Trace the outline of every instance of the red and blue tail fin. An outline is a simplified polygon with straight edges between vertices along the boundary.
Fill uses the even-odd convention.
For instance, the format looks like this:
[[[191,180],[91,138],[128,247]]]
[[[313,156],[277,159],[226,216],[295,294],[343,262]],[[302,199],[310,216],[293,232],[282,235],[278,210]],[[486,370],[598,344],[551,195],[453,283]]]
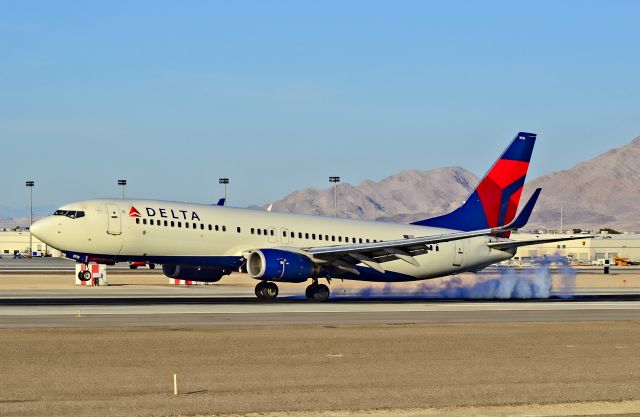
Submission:
[[[448,214],[437,217],[416,222],[412,224],[467,231],[478,230],[503,226],[514,220],[517,211],[536,138],[536,134],[519,132],[507,149],[480,182],[477,187],[460,208]]]

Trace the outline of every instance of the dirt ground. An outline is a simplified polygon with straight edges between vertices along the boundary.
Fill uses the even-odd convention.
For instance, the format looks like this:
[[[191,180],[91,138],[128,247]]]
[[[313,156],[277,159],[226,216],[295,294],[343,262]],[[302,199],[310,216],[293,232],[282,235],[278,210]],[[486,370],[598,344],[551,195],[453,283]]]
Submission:
[[[316,415],[326,411],[337,415],[480,415],[521,415],[507,408],[441,410],[442,407],[484,407],[494,405],[574,403],[613,400],[615,408],[590,408],[594,413],[628,415],[640,410],[640,322],[339,326],[302,326],[88,329],[0,330],[0,416],[157,416],[289,412],[285,415]],[[556,406],[556,414],[537,415],[583,415],[570,405]],[[173,373],[177,374],[179,395],[173,396]]]

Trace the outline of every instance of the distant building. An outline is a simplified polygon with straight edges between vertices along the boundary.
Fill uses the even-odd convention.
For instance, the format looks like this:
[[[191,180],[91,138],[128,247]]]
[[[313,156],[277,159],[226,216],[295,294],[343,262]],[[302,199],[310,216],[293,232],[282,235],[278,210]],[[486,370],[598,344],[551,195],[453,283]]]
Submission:
[[[29,253],[29,240],[30,232],[22,230],[24,231],[0,231],[0,255],[4,257],[11,256],[19,253],[25,255]],[[51,255],[52,256],[60,256],[60,252],[50,247],[35,237],[32,238],[32,248],[34,252],[37,252],[37,256]]]
[[[514,262],[525,261],[538,257],[557,255],[568,257],[580,263],[589,263],[600,260],[613,260],[615,257],[626,258],[632,261],[640,261],[640,235],[636,234],[622,234],[618,235],[610,234],[603,234],[591,239],[581,239],[563,242],[558,242],[525,247],[519,248],[514,258]],[[558,237],[558,234],[537,234],[520,233],[516,234],[512,234],[511,238],[515,240],[523,240],[537,238],[554,237]]]

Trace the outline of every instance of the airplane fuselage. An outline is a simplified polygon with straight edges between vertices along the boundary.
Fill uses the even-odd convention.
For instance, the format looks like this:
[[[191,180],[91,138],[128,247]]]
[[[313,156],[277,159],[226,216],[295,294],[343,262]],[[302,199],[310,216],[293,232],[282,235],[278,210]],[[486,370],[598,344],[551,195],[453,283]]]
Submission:
[[[66,205],[60,208],[57,213],[38,222],[33,229],[33,233],[51,246],[79,260],[87,258],[118,261],[144,261],[163,264],[175,264],[214,267],[236,270],[244,265],[246,253],[258,249],[275,248],[296,249],[369,243],[451,233],[453,230],[422,226],[387,223],[223,207],[219,206],[150,200],[110,199],[84,201]],[[477,271],[489,265],[511,258],[515,252],[492,249],[486,244],[499,239],[491,236],[482,236],[424,246],[424,252],[415,256],[417,266],[399,259],[384,263],[384,273],[359,264],[357,273],[344,272],[334,278],[372,281],[407,281],[434,278],[466,271]],[[71,212],[81,212],[82,216],[70,215]]]

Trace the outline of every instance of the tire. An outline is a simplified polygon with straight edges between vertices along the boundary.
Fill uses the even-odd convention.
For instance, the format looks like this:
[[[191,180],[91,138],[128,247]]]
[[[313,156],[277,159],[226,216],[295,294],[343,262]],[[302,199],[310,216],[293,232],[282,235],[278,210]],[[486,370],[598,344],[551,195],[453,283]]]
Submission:
[[[312,300],[318,302],[324,302],[328,301],[330,296],[330,292],[329,288],[325,285],[324,284],[320,284],[315,286],[312,293]]]
[[[155,264],[153,263],[149,263],[148,265],[149,269],[155,269]]]
[[[259,282],[255,287],[255,294],[258,299],[261,300],[264,298],[263,295],[263,290],[264,284],[263,282]]]
[[[279,292],[278,288],[276,284],[272,282],[269,282],[264,286],[263,293],[264,294],[266,299],[270,299],[272,300],[276,298]]]
[[[129,267],[131,269],[137,269],[137,266],[132,264],[130,264]]]
[[[82,281],[86,281],[84,282],[91,280],[92,276],[91,272],[87,270],[83,271],[80,271],[78,274],[78,278]]]

